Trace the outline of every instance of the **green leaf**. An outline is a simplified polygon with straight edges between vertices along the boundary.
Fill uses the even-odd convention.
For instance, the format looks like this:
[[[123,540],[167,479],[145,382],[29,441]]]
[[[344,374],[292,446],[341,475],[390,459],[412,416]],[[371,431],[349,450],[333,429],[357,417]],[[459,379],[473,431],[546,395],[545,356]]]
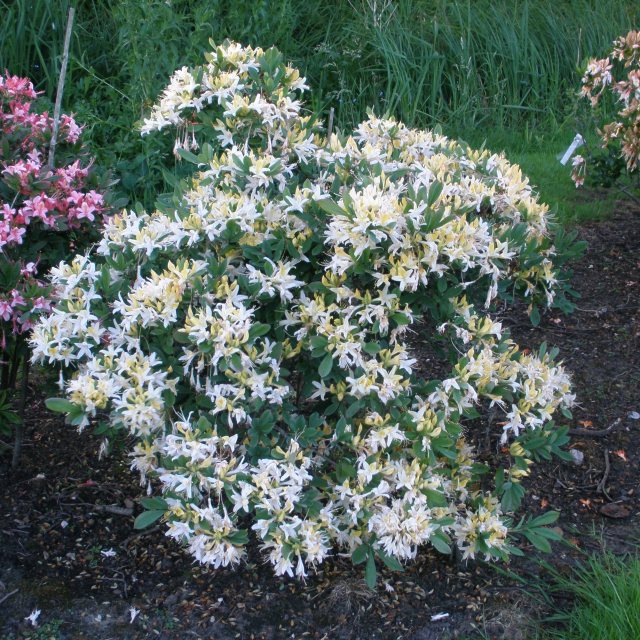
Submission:
[[[146,511],[137,516],[134,522],[134,529],[142,529],[146,528],[161,518],[165,514],[165,510],[149,510],[151,511]]]
[[[180,147],[177,151],[180,157],[193,164],[199,165],[201,162],[199,158],[194,154],[190,151]]]
[[[227,540],[233,544],[238,545],[243,545],[248,543],[249,539],[248,530],[240,529],[227,536]]]
[[[501,500],[501,504],[503,511],[508,512],[516,511],[519,507],[525,492],[523,486],[509,482],[504,483],[504,492]]]
[[[332,370],[333,364],[333,359],[331,354],[327,354],[322,361],[319,367],[318,371],[321,378],[326,378]]]
[[[46,407],[51,411],[61,413],[69,413],[73,411],[78,409],[77,405],[65,399],[61,398],[48,398],[45,402]]]
[[[427,489],[423,491],[427,498],[427,502],[430,508],[437,507],[446,507],[448,503],[447,499],[442,492],[432,489]]]
[[[347,426],[347,422],[345,418],[341,417],[336,424],[335,431],[335,436],[339,441],[345,432]]]
[[[345,413],[346,419],[350,419],[358,413],[362,407],[362,401],[356,401],[351,403],[347,409]]]
[[[530,315],[529,313],[531,323],[535,327],[539,325],[540,321],[540,313],[536,305],[531,310]]]
[[[411,319],[401,312],[396,312],[391,315],[391,318],[399,325],[408,325],[411,323]]]
[[[360,564],[366,561],[369,555],[369,551],[370,549],[369,545],[363,544],[356,548],[353,552],[351,558],[354,565]]]
[[[443,190],[443,183],[438,182],[434,182],[429,188],[428,201],[428,205],[432,206],[441,194]]]
[[[107,433],[112,429],[112,425],[110,423],[106,422],[100,422],[96,427],[94,430],[94,435],[102,435]]]
[[[249,339],[250,341],[260,336],[267,334],[271,329],[271,325],[263,323],[254,323],[251,327],[249,331]]]
[[[551,528],[544,527],[540,527],[535,529],[536,534],[548,540],[557,541],[561,540],[563,536],[560,530]]]
[[[404,571],[404,567],[395,557],[391,556],[380,550],[376,553],[383,561],[386,566],[391,570],[400,572]]]
[[[517,547],[510,545],[505,545],[504,548],[507,552],[515,556],[521,557],[525,556],[524,552]]]
[[[8,423],[15,425],[21,424],[21,420],[20,416],[16,413],[12,411],[7,410],[3,410],[0,414],[2,420]]]
[[[374,355],[378,353],[381,349],[380,345],[376,342],[371,342],[369,343],[364,343],[363,347],[362,347],[365,352],[371,355]]]
[[[524,534],[529,541],[539,550],[548,554],[551,550],[551,546],[548,540],[540,535],[536,532],[530,531],[525,531]]]
[[[163,498],[157,497],[151,497],[149,498],[142,498],[140,502],[145,509],[150,510],[160,510],[164,511],[168,508],[168,504]]]
[[[430,541],[434,548],[440,552],[444,554],[451,554],[451,549],[448,543],[447,537],[442,532],[438,531],[431,536]]]
[[[343,216],[347,213],[337,204],[331,198],[327,197],[316,201],[317,205],[323,210],[327,213],[333,216]]]
[[[327,346],[328,342],[327,337],[323,336],[312,336],[309,341],[310,344],[313,349],[323,349]]]
[[[374,554],[370,553],[367,559],[367,563],[365,571],[365,580],[367,585],[370,589],[374,589],[376,584],[377,577],[377,573]]]
[[[553,511],[549,511],[537,517],[532,519],[529,524],[529,527],[539,527],[551,524],[557,521],[559,516],[559,512]]]
[[[342,460],[336,463],[336,474],[337,478],[340,483],[344,482],[345,479],[349,478],[353,478],[357,477],[357,471],[354,465],[349,463],[344,460]]]

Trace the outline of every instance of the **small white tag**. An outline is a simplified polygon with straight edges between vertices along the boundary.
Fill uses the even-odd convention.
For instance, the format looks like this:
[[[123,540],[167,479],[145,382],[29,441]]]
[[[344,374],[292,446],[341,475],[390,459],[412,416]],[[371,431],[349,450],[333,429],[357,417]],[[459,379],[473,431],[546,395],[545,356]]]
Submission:
[[[577,133],[572,142],[560,160],[560,164],[565,166],[577,149],[584,144],[584,140],[581,134]]]
[[[433,622],[441,620],[448,618],[450,614],[448,613],[440,613],[431,616],[431,621]]]

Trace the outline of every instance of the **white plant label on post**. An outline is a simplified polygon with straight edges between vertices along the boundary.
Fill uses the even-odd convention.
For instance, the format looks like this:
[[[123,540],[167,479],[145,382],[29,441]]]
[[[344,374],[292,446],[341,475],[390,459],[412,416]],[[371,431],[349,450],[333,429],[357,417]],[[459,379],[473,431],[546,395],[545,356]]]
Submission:
[[[578,148],[584,144],[584,139],[581,134],[577,133],[572,142],[565,152],[560,160],[560,164],[564,166],[570,159]]]

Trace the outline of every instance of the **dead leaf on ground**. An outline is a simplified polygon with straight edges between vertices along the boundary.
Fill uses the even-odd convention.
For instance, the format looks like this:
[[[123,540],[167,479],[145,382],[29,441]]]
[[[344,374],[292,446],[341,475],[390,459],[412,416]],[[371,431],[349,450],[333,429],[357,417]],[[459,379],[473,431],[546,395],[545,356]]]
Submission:
[[[600,513],[605,516],[610,518],[617,519],[627,518],[630,514],[630,510],[625,506],[620,504],[612,503],[603,505],[600,509]]]

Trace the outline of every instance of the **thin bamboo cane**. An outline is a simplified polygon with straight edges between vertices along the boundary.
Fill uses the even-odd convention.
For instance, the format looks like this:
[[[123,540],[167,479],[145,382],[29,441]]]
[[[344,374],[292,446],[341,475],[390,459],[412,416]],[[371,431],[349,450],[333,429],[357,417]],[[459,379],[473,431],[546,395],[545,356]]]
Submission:
[[[62,63],[54,110],[54,115],[53,128],[49,154],[48,165],[49,169],[53,169],[58,134],[61,106],[69,54],[70,37],[72,31],[75,9],[70,7],[65,35],[63,55]]]

